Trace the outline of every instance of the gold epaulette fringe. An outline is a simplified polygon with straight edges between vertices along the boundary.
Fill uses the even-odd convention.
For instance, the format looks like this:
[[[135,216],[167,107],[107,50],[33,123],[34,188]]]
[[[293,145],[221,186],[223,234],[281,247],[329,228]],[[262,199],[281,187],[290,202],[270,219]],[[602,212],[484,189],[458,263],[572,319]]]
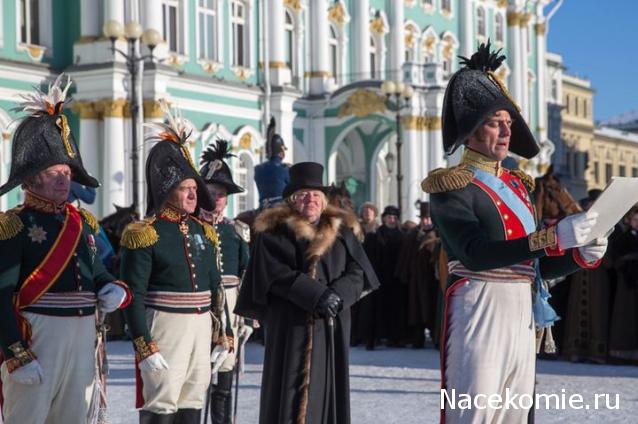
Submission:
[[[531,176],[527,174],[523,171],[519,169],[514,169],[516,170],[510,170],[509,172],[520,179],[526,187],[530,193],[534,191],[535,189],[535,179]]]
[[[17,215],[18,209],[13,209],[6,212],[0,212],[0,240],[7,240],[17,236],[24,227],[21,218]]]
[[[153,245],[160,239],[155,229],[152,224],[154,223],[156,217],[150,217],[141,221],[133,222],[126,227],[122,235],[121,242],[121,246],[131,249],[145,248]]]
[[[81,215],[86,222],[92,229],[96,235],[99,233],[100,229],[98,222],[96,218],[91,212],[84,208],[79,208],[79,211]]]
[[[202,226],[204,230],[204,234],[207,239],[212,242],[215,246],[219,246],[219,240],[218,235],[213,226],[205,222],[202,222]]]
[[[460,189],[468,185],[474,177],[474,173],[466,166],[462,164],[457,166],[449,168],[439,168],[430,172],[427,178],[422,181],[421,186],[423,191],[427,193],[435,193],[446,192]]]

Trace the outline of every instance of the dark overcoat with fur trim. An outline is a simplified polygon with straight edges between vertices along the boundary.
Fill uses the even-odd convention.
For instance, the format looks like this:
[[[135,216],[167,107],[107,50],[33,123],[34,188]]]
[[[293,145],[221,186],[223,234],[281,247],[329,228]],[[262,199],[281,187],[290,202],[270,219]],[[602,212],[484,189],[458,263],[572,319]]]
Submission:
[[[263,378],[261,388],[260,423],[328,423],[331,410],[329,384],[327,330],[324,320],[316,317],[309,326],[309,320],[321,295],[330,287],[344,300],[344,307],[337,317],[335,327],[335,354],[337,417],[339,423],[350,423],[348,361],[350,333],[350,307],[364,295],[378,286],[378,280],[354,232],[360,232],[355,216],[329,206],[323,213],[318,225],[310,224],[288,206],[282,205],[265,211],[256,219],[255,226],[256,236],[235,311],[239,315],[260,320],[265,329],[265,352]],[[313,257],[319,257],[316,267],[316,278],[312,278],[309,273]],[[304,375],[310,375],[307,390],[304,386]],[[312,336],[312,349],[307,351],[310,332]]]

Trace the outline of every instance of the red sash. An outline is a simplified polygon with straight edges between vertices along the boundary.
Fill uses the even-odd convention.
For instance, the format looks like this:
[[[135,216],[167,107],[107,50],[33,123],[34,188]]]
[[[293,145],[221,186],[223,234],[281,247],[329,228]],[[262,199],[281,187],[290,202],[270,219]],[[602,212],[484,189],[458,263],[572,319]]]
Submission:
[[[27,342],[31,340],[31,325],[22,314],[21,310],[35,303],[53,286],[67,266],[77,247],[82,231],[82,221],[81,216],[77,209],[68,203],[65,207],[66,216],[61,230],[53,245],[44,259],[25,280],[14,300],[14,305],[20,331]]]

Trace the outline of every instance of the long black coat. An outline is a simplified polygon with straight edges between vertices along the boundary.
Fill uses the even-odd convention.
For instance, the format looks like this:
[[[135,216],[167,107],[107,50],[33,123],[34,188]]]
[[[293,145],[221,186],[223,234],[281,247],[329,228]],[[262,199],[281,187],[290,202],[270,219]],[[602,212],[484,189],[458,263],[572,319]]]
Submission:
[[[331,409],[330,400],[327,327],[323,319],[317,318],[309,324],[318,300],[329,286],[344,300],[344,308],[336,318],[335,329],[335,374],[338,424],[350,423],[348,362],[350,331],[350,307],[365,294],[378,286],[378,281],[360,244],[346,223],[356,225],[356,219],[339,210],[329,207],[323,214],[318,227],[310,225],[286,205],[264,211],[255,222],[256,235],[251,256],[235,310],[236,314],[260,320],[265,330],[265,353],[260,405],[260,424],[283,424],[296,422],[299,415],[305,415],[306,424],[328,423]],[[316,280],[308,274],[313,254],[321,257],[316,267]],[[310,333],[313,337],[309,364],[305,360]],[[304,396],[304,376],[310,372],[308,391]]]

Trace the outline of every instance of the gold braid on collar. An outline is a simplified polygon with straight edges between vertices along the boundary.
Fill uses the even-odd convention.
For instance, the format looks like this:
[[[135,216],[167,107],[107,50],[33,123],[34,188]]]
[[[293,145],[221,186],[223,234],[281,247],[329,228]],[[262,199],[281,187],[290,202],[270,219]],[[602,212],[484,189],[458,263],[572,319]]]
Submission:
[[[474,168],[482,170],[496,176],[500,176],[503,171],[500,160],[499,162],[471,149],[466,147],[460,164],[464,164]]]

